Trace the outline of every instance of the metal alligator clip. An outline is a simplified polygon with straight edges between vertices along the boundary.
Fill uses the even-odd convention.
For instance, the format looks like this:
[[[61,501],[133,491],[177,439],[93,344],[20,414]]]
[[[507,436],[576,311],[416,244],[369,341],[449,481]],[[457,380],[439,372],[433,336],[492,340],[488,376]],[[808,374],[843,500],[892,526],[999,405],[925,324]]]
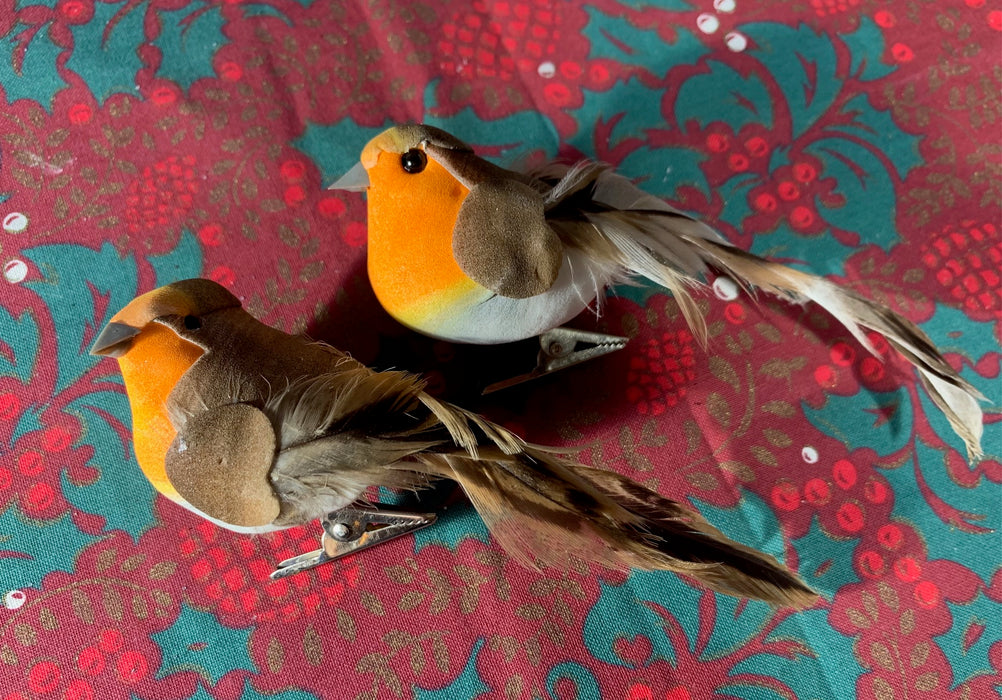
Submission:
[[[494,383],[484,389],[482,394],[487,394],[519,384],[571,366],[624,348],[629,339],[624,337],[560,327],[546,332],[539,336],[540,350],[537,356],[537,365],[531,372]]]
[[[321,537],[321,549],[282,561],[271,575],[272,579],[283,578],[335,560],[348,554],[360,551],[418,530],[435,522],[438,516],[433,513],[415,513],[398,510],[391,506],[380,504],[378,508],[358,507],[347,507],[329,514],[321,521],[324,531]]]

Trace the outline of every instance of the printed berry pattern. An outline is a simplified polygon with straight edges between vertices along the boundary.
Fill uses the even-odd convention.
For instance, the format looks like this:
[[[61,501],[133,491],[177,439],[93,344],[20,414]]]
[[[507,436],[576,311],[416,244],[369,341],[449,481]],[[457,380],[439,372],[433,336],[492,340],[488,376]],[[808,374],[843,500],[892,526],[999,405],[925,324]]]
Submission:
[[[989,698],[1002,693],[1002,579],[999,511],[1002,343],[1002,180],[998,176],[998,55],[1002,9],[994,0],[915,4],[846,0],[752,3],[746,0],[370,2],[150,0],[21,0],[0,6],[0,677],[0,700],[274,700],[412,698],[695,700],[699,698]],[[275,563],[317,547],[316,525],[248,538],[201,520],[154,493],[133,460],[130,411],[116,366],[85,353],[107,318],[139,293],[177,279],[204,275],[230,287],[262,321],[334,343],[371,365],[423,371],[434,393],[457,396],[485,362],[475,351],[409,334],[379,308],[366,279],[364,198],[324,188],[354,163],[363,144],[389,124],[422,120],[452,131],[497,163],[527,166],[551,157],[601,159],[718,229],[739,247],[814,270],[900,311],[920,325],[966,378],[987,395],[984,461],[968,464],[959,441],[902,360],[876,336],[873,355],[816,309],[751,296],[722,276],[699,303],[707,314],[707,348],[693,338],[670,295],[650,286],[620,288],[578,326],[631,337],[624,351],[472,405],[531,441],[572,447],[583,462],[615,470],[696,507],[726,534],[781,558],[822,594],[823,603],[797,614],[709,593],[671,574],[528,571],[506,557],[469,505],[443,487],[427,497],[448,504],[437,524],[414,535],[280,582],[268,578]]]

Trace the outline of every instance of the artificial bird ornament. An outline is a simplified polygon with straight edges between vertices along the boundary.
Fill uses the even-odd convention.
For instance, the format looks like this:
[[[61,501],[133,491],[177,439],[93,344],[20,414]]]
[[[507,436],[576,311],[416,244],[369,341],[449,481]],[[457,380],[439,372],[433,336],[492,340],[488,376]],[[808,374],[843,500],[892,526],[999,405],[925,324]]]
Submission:
[[[418,489],[443,478],[458,482],[499,542],[516,559],[528,565],[567,566],[576,559],[617,569],[669,570],[687,574],[715,591],[800,608],[814,603],[816,594],[775,559],[726,538],[694,511],[614,472],[586,467],[558,457],[553,449],[529,445],[501,426],[427,395],[419,378],[397,371],[374,372],[332,347],[280,332],[255,320],[226,289],[209,280],[195,279],[175,283],[139,296],[111,318],[90,352],[118,359],[133,414],[133,436],[138,463],[155,488],[170,499],[227,528],[248,533],[269,531],[322,519],[325,532],[322,550],[283,562],[276,574],[285,576],[433,522],[435,515],[360,505],[370,487]]]
[[[706,347],[706,323],[691,293],[704,288],[708,272],[727,275],[742,287],[759,289],[794,303],[815,302],[837,319],[868,351],[877,354],[864,329],[877,331],[916,368],[921,384],[963,440],[971,460],[981,457],[982,413],[978,401],[985,398],[950,366],[926,334],[913,323],[882,305],[824,279],[754,255],[731,245],[711,228],[650,195],[603,164],[585,161],[572,166],[555,162],[528,174],[503,169],[478,157],[468,145],[439,129],[421,124],[389,128],[364,146],[359,163],[330,187],[368,192],[368,274],[375,294],[385,309],[402,324],[430,336],[457,342],[495,344],[539,336],[542,348],[537,368],[519,381],[623,346],[625,339],[558,328],[602,297],[604,289],[642,276],[670,290],[697,339]],[[581,355],[572,349],[578,339],[590,347]]]

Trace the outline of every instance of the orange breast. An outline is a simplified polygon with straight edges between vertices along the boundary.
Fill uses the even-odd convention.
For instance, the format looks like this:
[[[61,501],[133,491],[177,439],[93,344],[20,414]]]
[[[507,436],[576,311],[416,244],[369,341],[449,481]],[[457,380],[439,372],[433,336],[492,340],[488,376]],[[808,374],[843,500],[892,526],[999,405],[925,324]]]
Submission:
[[[165,455],[176,434],[166,411],[166,399],[181,377],[202,354],[202,349],[182,339],[171,330],[157,323],[150,323],[133,341],[129,351],[118,359],[132,410],[134,443],[137,460],[143,472],[158,491],[175,501],[183,500],[170,483],[165,473]]]
[[[383,152],[369,170],[368,211],[369,215],[368,272],[372,286],[380,302],[389,313],[407,325],[420,329],[426,319],[440,313],[448,313],[450,305],[460,303],[471,295],[478,296],[484,290],[464,274],[452,255],[452,234],[457,215],[468,190],[440,165],[431,160],[420,174],[407,174],[400,166],[399,155]]]

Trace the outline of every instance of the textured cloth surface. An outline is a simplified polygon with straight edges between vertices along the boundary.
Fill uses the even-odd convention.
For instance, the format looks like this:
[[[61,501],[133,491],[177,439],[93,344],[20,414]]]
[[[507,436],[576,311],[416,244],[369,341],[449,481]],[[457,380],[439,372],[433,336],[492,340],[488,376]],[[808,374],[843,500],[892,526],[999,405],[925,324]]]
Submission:
[[[997,0],[883,3],[867,0],[657,0],[412,2],[276,0],[9,0],[0,5],[0,591],[0,699],[145,700],[560,698],[639,700],[913,698],[969,700],[997,697],[1002,683],[999,370],[1002,311],[999,127],[1001,7]],[[262,321],[334,343],[370,365],[425,371],[435,394],[460,398],[533,441],[578,447],[581,461],[615,470],[692,505],[732,537],[782,558],[825,597],[814,609],[794,614],[709,593],[672,574],[528,571],[508,560],[467,503],[444,487],[422,497],[421,505],[448,504],[440,522],[417,534],[281,582],[267,579],[276,561],[316,546],[316,526],[253,538],[223,531],[156,495],[133,460],[129,408],[115,363],[86,355],[97,329],[135,295],[172,280],[207,275],[232,289]],[[573,325],[632,337],[627,349],[532,384],[477,400],[469,388],[519,353],[434,342],[404,330],[378,308],[365,275],[365,198],[323,188],[353,165],[364,142],[387,126],[407,121],[426,121],[454,133],[497,163],[531,165],[552,156],[597,158],[614,164],[648,190],[707,221],[740,247],[807,267],[892,306],[922,326],[966,377],[988,395],[984,461],[975,466],[900,357],[872,357],[819,310],[748,297],[720,279],[705,300],[711,339],[708,353],[695,344],[670,296],[648,285],[618,289],[596,316],[584,314]]]

